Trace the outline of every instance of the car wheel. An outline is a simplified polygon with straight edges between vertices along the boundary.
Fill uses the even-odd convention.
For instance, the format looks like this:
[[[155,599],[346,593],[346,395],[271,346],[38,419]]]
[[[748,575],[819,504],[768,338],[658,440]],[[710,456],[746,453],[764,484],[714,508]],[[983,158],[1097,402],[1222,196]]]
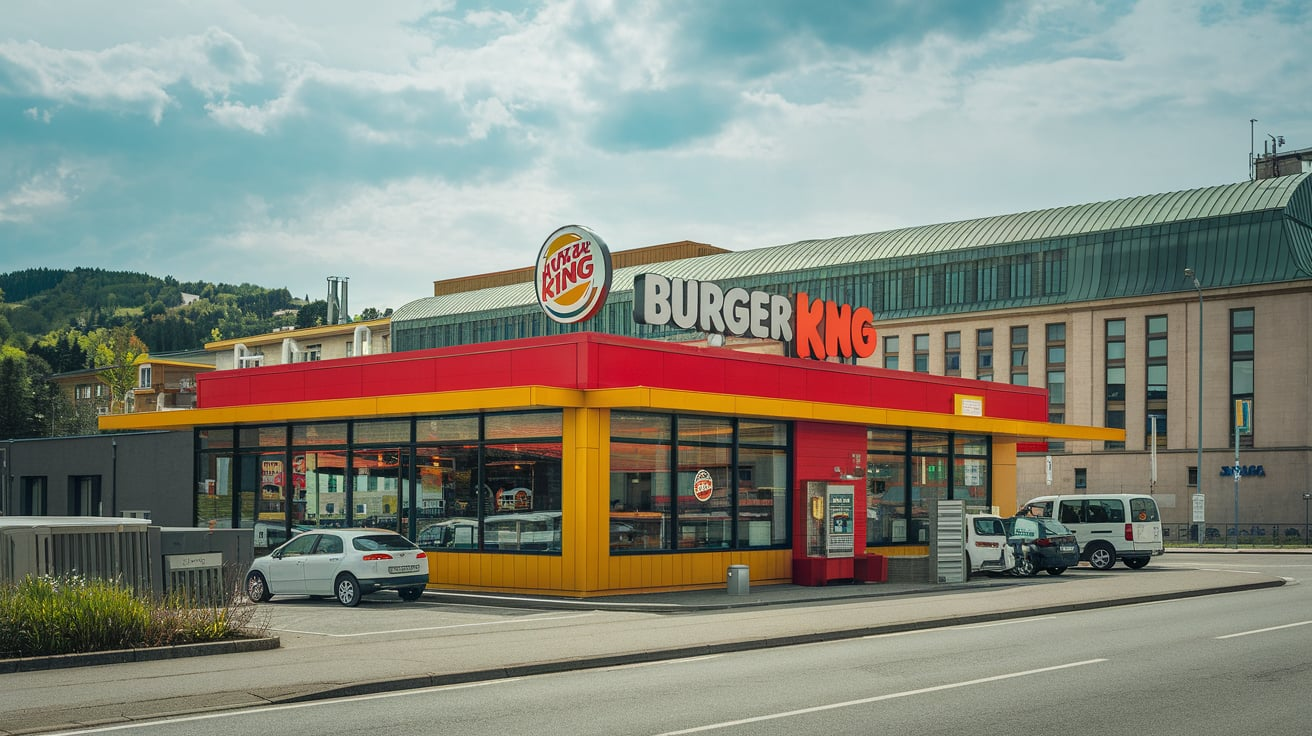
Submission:
[[[256,602],[264,602],[270,600],[272,595],[268,588],[267,581],[261,573],[257,572],[251,572],[247,577],[245,589],[249,599]]]
[[[1146,566],[1149,561],[1147,558],[1131,558],[1123,560],[1123,561],[1126,566],[1132,569],[1140,569]]]
[[[398,593],[401,598],[406,601],[414,601],[419,599],[422,595],[424,591],[424,587],[412,587],[410,588],[403,588],[398,590]]]
[[[357,605],[361,598],[361,594],[358,580],[352,575],[348,573],[344,573],[337,580],[335,586],[335,596],[339,603],[348,607],[353,607]]]
[[[1055,576],[1060,575],[1066,571],[1067,567],[1055,567],[1051,568],[1047,568],[1046,572],[1050,575]]]
[[[1030,577],[1037,574],[1037,569],[1032,560],[1028,558],[1022,558],[1017,560],[1014,570],[1014,573],[1019,577]]]
[[[1107,570],[1113,567],[1116,561],[1116,557],[1115,550],[1110,546],[1106,544],[1096,544],[1088,553],[1088,559],[1090,566],[1097,570]]]

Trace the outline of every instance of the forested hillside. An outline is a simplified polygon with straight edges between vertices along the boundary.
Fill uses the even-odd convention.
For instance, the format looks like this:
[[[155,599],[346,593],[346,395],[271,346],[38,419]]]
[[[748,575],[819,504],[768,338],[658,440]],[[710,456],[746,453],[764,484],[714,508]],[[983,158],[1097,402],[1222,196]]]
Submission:
[[[129,337],[150,354],[202,349],[207,342],[263,333],[284,326],[308,327],[321,324],[326,314],[326,302],[294,298],[286,288],[273,289],[247,284],[184,282],[140,273],[83,268],[69,270],[41,268],[0,274],[0,439],[85,432],[91,429],[84,420],[57,422],[58,417],[75,416],[47,379],[53,374],[106,366],[106,345],[125,344]],[[372,319],[385,315],[370,307],[359,316]]]

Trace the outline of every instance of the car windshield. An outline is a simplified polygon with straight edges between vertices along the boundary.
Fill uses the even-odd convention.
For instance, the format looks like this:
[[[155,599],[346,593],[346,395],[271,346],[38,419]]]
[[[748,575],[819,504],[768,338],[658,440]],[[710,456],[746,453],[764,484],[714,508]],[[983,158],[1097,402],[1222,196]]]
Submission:
[[[417,548],[414,544],[402,536],[395,534],[377,534],[357,537],[352,540],[353,547],[357,550],[366,551],[389,550],[408,550]]]

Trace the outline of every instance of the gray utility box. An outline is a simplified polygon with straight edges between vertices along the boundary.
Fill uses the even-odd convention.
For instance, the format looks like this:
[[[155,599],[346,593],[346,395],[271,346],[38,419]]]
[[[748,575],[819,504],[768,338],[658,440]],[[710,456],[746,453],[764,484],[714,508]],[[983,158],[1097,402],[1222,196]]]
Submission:
[[[117,581],[139,592],[159,592],[151,552],[158,530],[145,519],[78,517],[0,517],[0,582],[16,583],[27,577],[78,575],[85,578]]]
[[[160,529],[159,553],[163,572],[163,593],[184,595],[199,603],[220,604],[239,589],[245,574],[253,560],[253,529],[219,529],[176,527],[165,527]]]
[[[747,595],[750,591],[750,574],[748,565],[732,565],[728,567],[727,576],[727,592],[731,595]]]

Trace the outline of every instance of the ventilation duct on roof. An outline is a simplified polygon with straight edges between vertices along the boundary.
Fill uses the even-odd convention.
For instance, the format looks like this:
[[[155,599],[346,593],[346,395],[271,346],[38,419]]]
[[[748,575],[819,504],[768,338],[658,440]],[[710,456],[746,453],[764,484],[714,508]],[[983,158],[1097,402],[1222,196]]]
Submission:
[[[371,336],[371,331],[366,325],[358,325],[355,329],[353,335],[353,356],[361,356],[370,354]]]

